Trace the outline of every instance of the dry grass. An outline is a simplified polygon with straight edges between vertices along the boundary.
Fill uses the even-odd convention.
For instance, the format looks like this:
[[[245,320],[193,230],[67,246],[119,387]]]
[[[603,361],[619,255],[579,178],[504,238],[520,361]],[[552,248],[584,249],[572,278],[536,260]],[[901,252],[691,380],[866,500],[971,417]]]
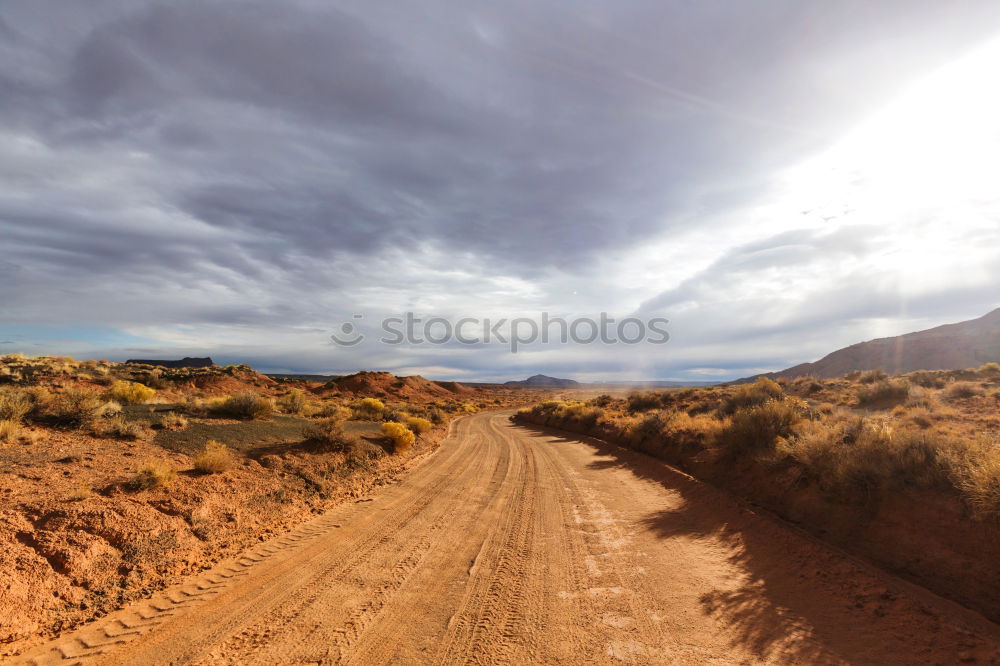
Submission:
[[[248,391],[224,399],[217,403],[210,404],[209,411],[216,416],[252,420],[269,418],[274,413],[274,404],[271,399],[250,391]]]
[[[156,394],[155,390],[140,383],[120,380],[114,382],[107,394],[108,399],[124,404],[145,404],[154,398]]]
[[[894,380],[883,379],[871,382],[857,389],[856,396],[858,405],[864,407],[877,407],[900,403],[906,401],[910,395],[911,385],[907,381],[898,379]]]
[[[414,433],[418,435],[426,433],[432,429],[433,425],[428,419],[414,416],[410,416],[405,419],[405,425]]]
[[[331,417],[313,422],[304,428],[303,435],[305,440],[318,446],[321,450],[332,451],[348,451],[360,438],[356,435],[343,431],[344,420],[336,417]]]
[[[19,421],[11,419],[0,419],[0,444],[8,445],[17,441],[20,437],[22,433],[22,427]]]
[[[145,437],[148,433],[145,427],[140,423],[128,420],[123,416],[119,415],[108,418],[102,418],[96,419],[92,422],[91,431],[94,434],[101,437],[111,437],[123,440],[136,440]]]
[[[404,453],[410,449],[415,441],[415,434],[403,424],[396,422],[386,422],[381,425],[382,433],[392,441],[394,446],[394,453],[399,454]]]
[[[223,444],[213,440],[208,440],[202,451],[193,457],[193,463],[194,469],[203,474],[212,474],[225,472],[232,468],[235,463],[235,459],[231,450]]]
[[[739,454],[758,454],[773,451],[780,438],[785,438],[791,435],[794,427],[800,420],[804,404],[793,398],[770,400],[762,404],[738,409],[718,432],[718,442],[732,453]]]
[[[946,388],[944,392],[945,397],[950,400],[957,400],[973,398],[982,394],[983,392],[981,385],[965,381],[960,381],[953,383]]]
[[[31,414],[31,418],[42,423],[55,426],[76,428],[89,427],[100,415],[103,403],[92,393],[77,389],[67,389],[59,393],[52,394],[42,389],[33,391],[34,405]]]
[[[164,461],[148,461],[139,467],[129,484],[134,490],[150,490],[164,488],[168,487],[176,478],[176,470],[168,463]]]
[[[159,417],[155,423],[155,427],[168,430],[182,430],[189,425],[188,419],[182,414],[175,412],[168,412]]]
[[[32,410],[34,403],[29,393],[25,391],[16,389],[4,389],[0,391],[0,420],[6,420],[19,422]]]
[[[386,409],[385,404],[380,400],[368,397],[359,401],[352,406],[355,418],[362,420],[372,420],[376,421],[382,419]]]
[[[278,400],[278,407],[284,414],[299,415],[304,413],[308,405],[308,401],[305,392],[299,389],[292,389]]]
[[[769,379],[761,377],[753,384],[738,387],[735,391],[725,398],[720,409],[721,413],[725,415],[730,415],[735,413],[739,410],[763,405],[769,401],[778,400],[784,397],[784,392],[779,384]]]

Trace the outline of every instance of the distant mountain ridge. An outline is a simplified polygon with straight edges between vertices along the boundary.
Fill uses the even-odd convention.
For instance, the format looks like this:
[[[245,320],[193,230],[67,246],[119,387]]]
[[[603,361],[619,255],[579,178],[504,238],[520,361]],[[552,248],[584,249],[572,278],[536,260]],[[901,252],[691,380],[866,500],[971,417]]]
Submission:
[[[801,376],[814,376],[818,378],[838,377],[850,372],[879,369],[891,374],[905,373],[917,370],[949,370],[975,368],[991,361],[1000,361],[1000,309],[996,309],[980,318],[893,337],[883,338],[855,344],[831,353],[816,362],[800,364],[783,370],[757,376],[794,378]]]
[[[540,374],[537,374],[524,380],[514,380],[505,382],[504,386],[511,386],[535,388],[571,388],[578,387],[582,384],[576,380],[555,378]]]

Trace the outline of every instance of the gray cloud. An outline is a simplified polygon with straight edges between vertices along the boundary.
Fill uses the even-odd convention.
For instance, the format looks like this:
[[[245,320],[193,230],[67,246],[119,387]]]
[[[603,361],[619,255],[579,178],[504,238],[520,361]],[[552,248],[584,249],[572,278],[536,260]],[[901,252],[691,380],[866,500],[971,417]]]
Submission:
[[[0,155],[0,235],[0,279],[17,286],[3,294],[3,309],[14,323],[156,329],[204,325],[205,345],[225,345],[214,326],[263,333],[270,327],[324,327],[366,304],[401,308],[415,301],[474,303],[477,289],[489,288],[495,303],[516,280],[523,306],[560,306],[557,290],[578,283],[582,292],[612,293],[592,271],[600,262],[712,224],[769,192],[775,170],[817,151],[932,66],[953,58],[1000,27],[1000,7],[990,2],[801,3],[773,0],[742,9],[727,3],[630,3],[478,2],[450,0],[419,8],[410,3],[129,2],[113,0],[81,4],[46,1],[0,4],[0,119],[6,129]],[[708,269],[645,303],[652,310],[713,298],[719,281],[871,252],[864,233],[857,229],[826,235],[797,231],[729,250]],[[486,373],[504,360],[483,354],[450,365]],[[695,352],[658,373],[706,361],[712,355]],[[636,296],[618,291],[623,302],[588,307],[629,310]],[[277,362],[283,350],[240,351]],[[413,364],[443,364],[442,359],[412,358]],[[322,356],[294,360],[299,370]]]

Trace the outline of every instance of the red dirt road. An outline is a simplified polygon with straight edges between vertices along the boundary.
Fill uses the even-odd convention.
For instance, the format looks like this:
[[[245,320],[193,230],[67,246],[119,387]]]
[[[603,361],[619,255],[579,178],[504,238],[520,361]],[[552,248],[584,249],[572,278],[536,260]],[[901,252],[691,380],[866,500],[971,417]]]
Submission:
[[[286,537],[262,544],[239,558],[54,641],[20,660],[33,663],[181,664],[447,664],[470,663],[524,664],[957,663],[1000,663],[999,628],[980,617],[841,554],[645,456],[591,440],[576,439],[511,424],[504,413],[485,413],[462,419],[442,447],[396,485],[381,490],[368,500],[338,507]]]

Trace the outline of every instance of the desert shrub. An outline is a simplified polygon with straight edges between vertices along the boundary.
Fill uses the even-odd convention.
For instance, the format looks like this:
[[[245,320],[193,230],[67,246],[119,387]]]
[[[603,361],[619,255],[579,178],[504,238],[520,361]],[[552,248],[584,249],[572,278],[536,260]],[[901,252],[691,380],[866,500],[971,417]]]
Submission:
[[[108,398],[123,404],[144,404],[155,398],[156,391],[140,383],[120,380],[114,382],[107,394]]]
[[[989,362],[984,364],[978,368],[978,373],[984,375],[994,377],[1000,375],[1000,363],[994,362]]]
[[[947,398],[951,400],[972,398],[981,394],[982,390],[980,386],[971,382],[954,382],[945,389],[944,393]]]
[[[385,404],[380,400],[368,397],[361,400],[353,405],[354,415],[361,420],[381,420],[385,411]]]
[[[613,402],[613,398],[607,394],[602,394],[588,401],[588,403],[595,406],[604,408],[609,406]]]
[[[347,433],[342,428],[343,420],[333,417],[312,422],[303,429],[303,438],[325,451],[347,451],[353,443],[360,438],[355,435]]]
[[[23,390],[11,389],[0,390],[0,420],[19,422],[32,410],[34,403],[29,393]]]
[[[209,410],[213,415],[239,419],[265,419],[273,415],[274,407],[272,400],[251,391],[247,391],[224,399],[221,403],[209,405]]]
[[[882,369],[874,369],[861,372],[857,377],[857,381],[862,384],[873,384],[887,380],[888,376]]]
[[[938,389],[944,387],[946,383],[944,373],[937,371],[930,371],[922,370],[912,372],[906,375],[907,380],[916,385],[930,389]]]
[[[172,430],[182,430],[187,427],[189,423],[187,418],[184,415],[177,412],[168,412],[160,416],[156,421],[155,426],[163,429]]]
[[[419,417],[411,416],[405,419],[405,425],[414,433],[418,435],[428,432],[432,427],[432,423],[427,419]]]
[[[353,412],[350,408],[332,403],[325,403],[313,414],[317,417],[321,418],[334,419],[341,423],[348,421],[353,416]]]
[[[168,462],[162,461],[148,461],[138,468],[135,475],[129,483],[130,487],[136,490],[148,490],[162,488],[169,486],[176,479],[176,471]]]
[[[919,428],[925,429],[931,427],[934,423],[935,420],[933,414],[929,409],[920,407],[911,411],[906,415],[908,420]]]
[[[415,440],[415,436],[413,432],[407,428],[404,424],[396,422],[386,422],[381,425],[382,433],[392,441],[394,446],[394,453],[404,453],[411,448]]]
[[[971,439],[965,439],[955,443],[945,455],[953,481],[976,517],[1000,518],[1000,443],[995,438],[981,435]]]
[[[146,430],[140,423],[133,421],[128,421],[121,415],[108,418],[103,418],[95,419],[91,426],[91,432],[97,436],[106,437],[111,437],[124,440],[135,440],[141,438],[146,434]]]
[[[908,398],[912,386],[904,380],[881,380],[874,383],[869,383],[857,389],[857,405],[862,406],[874,406],[887,403],[896,403],[904,401]]]
[[[441,409],[435,407],[428,410],[427,415],[431,422],[436,425],[440,425],[445,422],[445,418],[444,414]]]
[[[627,399],[627,410],[633,413],[644,412],[662,407],[661,399],[659,394],[654,392],[647,392],[645,393],[638,393],[630,395]]]
[[[733,414],[738,410],[762,405],[770,401],[778,400],[784,397],[782,389],[777,383],[765,377],[761,377],[753,384],[738,387],[734,392],[725,398],[720,408],[722,413],[726,415]]]
[[[796,399],[786,398],[778,400],[771,400],[762,404],[738,409],[726,424],[718,430],[718,441],[723,447],[736,454],[748,453],[753,454],[763,453],[773,450],[777,444],[779,438],[785,438],[792,434],[792,429],[801,419],[800,412],[803,404]]]
[[[110,418],[111,417],[117,416],[123,413],[123,408],[121,404],[115,401],[106,401],[100,405],[97,414],[100,417]]]
[[[22,426],[18,420],[8,419],[0,419],[0,443],[5,444],[10,444],[16,441],[20,437],[22,430]]]
[[[233,467],[235,460],[232,452],[228,447],[221,443],[214,440],[210,440],[205,443],[204,447],[193,459],[193,465],[195,470],[204,474],[211,474],[225,472]]]
[[[845,422],[803,422],[795,436],[781,443],[783,450],[809,470],[824,489],[849,499],[864,499],[875,491],[939,485],[947,479],[943,457],[948,445],[940,435],[931,432],[895,431],[888,422],[851,419]]]
[[[479,411],[479,407],[474,404],[470,403],[462,403],[460,406],[459,411],[465,413],[476,413]]]
[[[91,425],[99,416],[103,403],[92,393],[76,389],[68,389],[52,395],[44,391],[36,391],[34,395],[35,403],[30,417],[41,422],[56,426],[67,427],[83,427]]]
[[[283,413],[296,415],[301,414],[305,411],[308,402],[305,393],[299,389],[292,389],[279,400],[279,407]]]

